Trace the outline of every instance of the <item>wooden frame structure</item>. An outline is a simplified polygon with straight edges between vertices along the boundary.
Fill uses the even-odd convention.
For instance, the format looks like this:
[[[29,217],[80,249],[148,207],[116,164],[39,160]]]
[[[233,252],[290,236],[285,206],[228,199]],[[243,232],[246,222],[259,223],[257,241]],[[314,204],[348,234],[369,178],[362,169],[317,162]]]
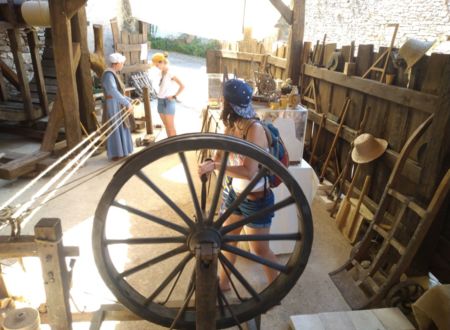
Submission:
[[[45,91],[45,81],[38,51],[36,32],[32,29],[27,32],[27,37],[30,48],[35,74],[35,81],[39,95],[39,99],[42,109],[38,116],[34,113],[29,84],[25,77],[21,52],[21,41],[19,35],[19,29],[24,28],[30,29],[23,21],[20,14],[20,4],[15,5],[10,0],[7,6],[1,5],[0,10],[7,19],[6,23],[17,70],[17,75],[4,64],[0,62],[0,67],[4,77],[21,90],[27,120],[36,119],[44,114],[49,114],[48,124],[43,139],[40,151],[35,154],[19,158],[0,167],[0,177],[7,179],[12,179],[32,171],[36,166],[37,162],[48,156],[54,149],[59,131],[63,127],[65,132],[67,148],[71,148],[78,144],[82,138],[80,127],[80,121],[88,131],[92,131],[96,128],[92,115],[94,108],[94,101],[92,97],[92,84],[90,62],[90,56],[87,41],[87,22],[85,8],[87,0],[73,0],[65,2],[54,0],[49,0],[49,7],[51,23],[52,49],[52,55],[57,83],[57,90],[54,104],[49,112],[48,99]],[[19,117],[15,120],[24,120]]]

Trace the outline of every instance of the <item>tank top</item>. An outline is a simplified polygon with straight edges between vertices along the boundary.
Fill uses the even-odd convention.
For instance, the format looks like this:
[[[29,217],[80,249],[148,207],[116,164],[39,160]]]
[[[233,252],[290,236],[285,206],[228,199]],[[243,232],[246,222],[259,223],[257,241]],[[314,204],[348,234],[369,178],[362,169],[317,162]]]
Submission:
[[[242,192],[247,187],[251,180],[238,178],[233,178],[232,183],[232,187],[234,191],[238,194]],[[244,156],[239,154],[231,153],[229,160],[229,165],[234,166],[242,166],[244,162]],[[269,188],[269,183],[267,179],[263,177],[259,180],[255,186],[250,192],[259,192],[265,189]],[[256,121],[250,123],[250,125],[246,128],[246,132],[244,135],[244,141],[246,136],[247,132],[250,128]],[[270,148],[265,148],[265,152],[270,152]]]

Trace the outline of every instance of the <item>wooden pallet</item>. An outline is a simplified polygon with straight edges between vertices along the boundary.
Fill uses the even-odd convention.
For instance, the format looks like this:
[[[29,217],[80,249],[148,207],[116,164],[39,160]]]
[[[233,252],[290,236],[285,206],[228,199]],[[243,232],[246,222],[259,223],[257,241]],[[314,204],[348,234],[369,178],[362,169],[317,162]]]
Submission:
[[[330,273],[331,278],[345,299],[352,309],[360,309],[377,306],[384,298],[391,287],[398,283],[401,275],[407,270],[429,229],[449,189],[450,183],[450,171],[445,176],[427,207],[423,207],[411,198],[399,192],[398,181],[407,158],[416,143],[431,123],[432,117],[431,115],[412,135],[404,146],[390,176],[377,210],[365,236],[355,247],[348,261],[340,268]],[[395,214],[389,213],[395,203],[400,206]]]

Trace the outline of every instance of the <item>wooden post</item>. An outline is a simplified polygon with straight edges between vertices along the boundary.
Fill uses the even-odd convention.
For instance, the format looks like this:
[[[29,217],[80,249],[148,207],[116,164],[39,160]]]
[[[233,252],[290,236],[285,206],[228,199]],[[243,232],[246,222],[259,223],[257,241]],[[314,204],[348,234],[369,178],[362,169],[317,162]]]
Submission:
[[[197,244],[195,251],[196,255],[196,270],[195,274],[196,278],[195,294],[196,316],[196,330],[216,330],[216,308],[218,280],[217,276],[218,260],[217,247],[211,242]]]
[[[296,86],[299,82],[300,73],[303,63],[299,63],[299,60],[302,56],[303,40],[304,36],[305,20],[305,0],[295,0],[293,10],[293,17],[290,36],[289,47],[288,70],[288,75]]]
[[[3,73],[1,67],[0,68],[0,100],[3,101],[7,101],[8,97],[8,95],[6,85],[4,79]]]
[[[33,29],[27,32],[27,38],[31,56],[33,67],[35,79],[37,85],[40,103],[43,114],[48,115],[49,111],[48,104],[48,100],[46,90],[44,75],[42,67],[42,62],[41,57],[39,53],[39,48],[37,35],[36,31]]]
[[[59,92],[58,92],[55,100],[53,106],[51,113],[49,115],[47,126],[40,149],[43,151],[52,152],[58,136],[60,128],[63,126],[64,120],[64,116],[62,107],[61,96]]]
[[[52,218],[43,218],[35,227],[35,237],[39,255],[41,261],[43,277],[45,286],[47,307],[48,308],[49,322],[52,330],[72,330],[72,319],[69,301],[69,291],[68,274],[65,262],[65,257],[62,242],[62,229],[60,219]]]
[[[418,187],[420,193],[423,198],[427,199],[431,198],[440,180],[443,176],[448,167],[448,163],[445,164],[446,158],[448,162],[450,146],[450,58],[443,68],[442,80],[440,82],[439,98],[437,104],[437,108],[431,125],[429,129],[431,136],[424,154],[423,167],[420,178],[420,184]]]
[[[91,67],[99,79],[102,79],[103,72],[106,68],[105,56],[103,46],[103,26],[99,24],[94,24],[93,28],[94,30],[94,52],[90,54]]]
[[[149,135],[153,134],[152,118],[151,113],[149,90],[147,86],[143,86],[143,93],[144,107],[145,115],[146,131]]]
[[[89,132],[95,131],[96,127],[91,114],[95,109],[93,94],[93,87],[90,66],[90,55],[88,47],[87,34],[87,20],[85,7],[82,7],[74,16],[71,20],[73,42],[78,42],[80,46],[81,55],[79,64],[76,72],[78,96],[78,99],[80,107],[80,118],[83,125],[87,130]]]
[[[78,94],[74,70],[74,66],[73,49],[70,22],[65,13],[65,2],[57,0],[49,0],[49,6],[51,19],[53,48],[56,73],[58,84],[58,88],[61,98],[62,107],[64,115],[65,129],[68,148],[72,148],[81,141],[81,137]]]
[[[22,47],[23,47],[19,31],[19,29],[8,29],[8,35],[10,43],[11,51],[13,55],[18,78],[19,81],[20,91],[21,92],[25,111],[29,120],[33,119],[33,107],[30,90],[28,78],[23,59],[22,51]]]

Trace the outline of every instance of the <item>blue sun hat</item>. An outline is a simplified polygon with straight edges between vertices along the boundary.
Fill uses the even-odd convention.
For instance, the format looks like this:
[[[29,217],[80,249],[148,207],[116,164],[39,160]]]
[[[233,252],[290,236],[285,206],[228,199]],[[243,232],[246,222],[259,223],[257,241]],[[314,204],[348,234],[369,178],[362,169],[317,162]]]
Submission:
[[[253,90],[248,84],[241,80],[235,79],[230,79],[224,83],[224,89],[223,94],[224,98],[230,105],[235,113],[242,117],[246,119],[254,118],[256,115],[251,103],[252,100]]]

